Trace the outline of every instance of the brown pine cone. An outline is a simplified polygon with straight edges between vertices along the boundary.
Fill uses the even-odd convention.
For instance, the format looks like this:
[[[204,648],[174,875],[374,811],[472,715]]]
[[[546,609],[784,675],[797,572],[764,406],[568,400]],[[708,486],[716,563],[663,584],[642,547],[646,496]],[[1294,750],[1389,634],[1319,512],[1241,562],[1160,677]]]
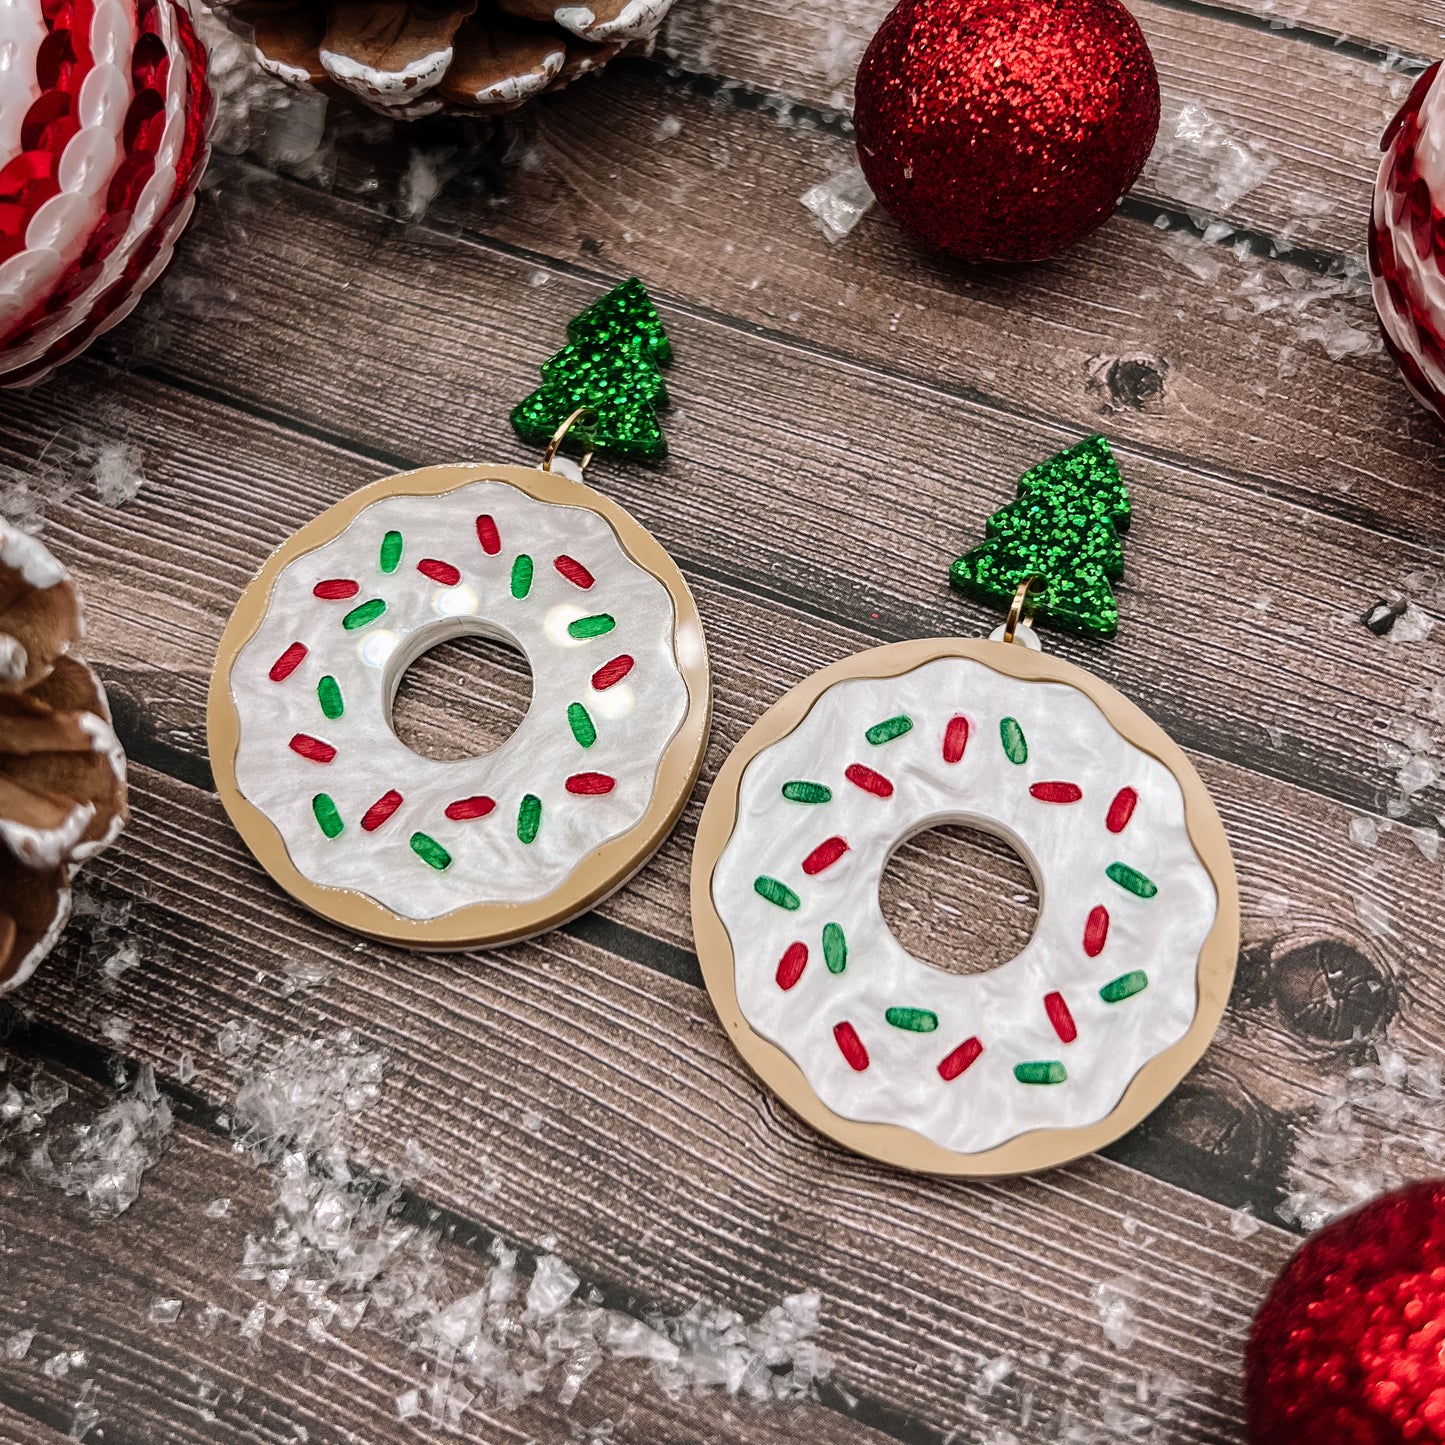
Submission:
[[[555,3],[551,0],[335,0],[331,4],[291,0],[237,0],[214,8],[234,29],[250,26],[258,60],[265,70],[290,84],[333,94],[351,94],[390,117],[412,119],[446,110],[474,114],[513,110],[538,94],[564,86],[623,51],[645,53],[673,0],[592,0],[592,4]]]
[[[79,600],[68,574],[40,542],[0,521],[0,993],[20,984],[53,946],[70,913],[71,875],[76,865],[99,852],[118,835],[127,817],[124,754],[112,728],[104,689],[93,671],[69,650],[82,634]]]

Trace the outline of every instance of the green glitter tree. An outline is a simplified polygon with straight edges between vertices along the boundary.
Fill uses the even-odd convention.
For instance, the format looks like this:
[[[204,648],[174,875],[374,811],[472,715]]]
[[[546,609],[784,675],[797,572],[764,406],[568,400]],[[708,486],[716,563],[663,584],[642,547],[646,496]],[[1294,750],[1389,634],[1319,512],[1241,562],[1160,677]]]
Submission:
[[[661,321],[640,280],[631,277],[572,320],[567,329],[569,343],[542,365],[542,385],[514,408],[510,421],[519,435],[529,443],[544,447],[567,416],[580,406],[590,406],[595,414],[581,418],[568,435],[569,450],[604,450],[636,460],[661,461],[668,450],[655,410],[669,403],[660,367],[671,359],[671,348]]]
[[[1024,579],[1036,573],[1045,580],[1030,596],[1036,612],[1071,630],[1111,637],[1117,631],[1118,611],[1111,584],[1123,574],[1123,553],[1120,535],[1130,520],[1130,501],[1107,440],[1097,434],[1032,469],[1019,482],[1017,499],[988,519],[985,541],[952,564],[950,579],[955,587],[994,602],[1009,603]]]

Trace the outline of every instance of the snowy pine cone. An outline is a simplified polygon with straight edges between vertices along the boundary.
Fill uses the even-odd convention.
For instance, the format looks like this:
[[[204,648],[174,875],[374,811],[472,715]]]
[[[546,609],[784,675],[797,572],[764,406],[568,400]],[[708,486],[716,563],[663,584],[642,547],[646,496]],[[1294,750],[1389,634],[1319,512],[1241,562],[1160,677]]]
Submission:
[[[481,114],[515,109],[544,91],[558,89],[622,52],[645,53],[673,0],[592,0],[592,5],[557,3],[553,0],[422,0],[334,0],[331,4],[289,0],[223,0],[213,8],[233,29],[250,31],[261,67],[289,84],[332,94],[351,94],[387,115],[410,120],[445,110]]]
[[[127,817],[124,755],[113,730],[104,688],[92,670],[69,651],[82,632],[79,599],[68,574],[41,543],[0,520],[0,993],[24,981],[53,946],[70,913],[71,875],[76,865],[102,850],[118,835]]]

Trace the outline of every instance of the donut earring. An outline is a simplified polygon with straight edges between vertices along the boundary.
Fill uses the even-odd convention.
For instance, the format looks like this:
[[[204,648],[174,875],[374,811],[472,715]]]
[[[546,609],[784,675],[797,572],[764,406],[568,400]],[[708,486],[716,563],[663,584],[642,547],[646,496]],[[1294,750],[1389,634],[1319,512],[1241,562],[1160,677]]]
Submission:
[[[1084,669],[1044,654],[1030,620],[1036,615],[1075,631],[1112,636],[1118,619],[1110,581],[1120,576],[1129,500],[1105,438],[1093,437],[1026,474],[1014,502],[991,518],[984,543],[953,564],[953,584],[1010,608],[990,640],[933,639],[882,646],[824,669],[787,694],[741,739],[712,788],[700,824],[692,877],[693,919],[703,973],[721,1020],[750,1067],[800,1116],[846,1147],[897,1166],[952,1175],[998,1176],[1046,1169],[1114,1141],[1162,1102],[1209,1045],[1229,997],[1239,939],[1237,886],[1228,841],[1210,796],[1181,749],[1135,705]],[[1015,958],[988,973],[948,974],[911,957],[889,930],[879,904],[879,883],[892,852],[913,834],[951,822],[998,834],[1029,861],[1041,905],[1033,938]]]
[[[554,927],[600,902],[642,866],[673,828],[699,772],[711,719],[709,667],[700,616],[684,579],[663,547],[621,507],[581,483],[594,450],[654,461],[667,450],[654,410],[668,400],[659,367],[671,357],[667,336],[641,283],[624,282],[570,324],[569,343],[543,368],[543,385],[514,410],[512,423],[525,440],[547,444],[539,467],[446,464],[392,476],[357,491],[297,531],[271,556],[240,599],[223,635],[208,697],[209,750],[220,797],[243,839],[273,878],[302,903],[333,922],[378,939],[414,948],[465,949],[498,946]],[[406,667],[441,642],[469,635],[504,640],[525,654],[534,677],[532,702],[517,731],[490,754],[456,761],[429,760],[404,746],[390,725],[392,703]],[[580,466],[558,455],[563,444],[584,451]]]

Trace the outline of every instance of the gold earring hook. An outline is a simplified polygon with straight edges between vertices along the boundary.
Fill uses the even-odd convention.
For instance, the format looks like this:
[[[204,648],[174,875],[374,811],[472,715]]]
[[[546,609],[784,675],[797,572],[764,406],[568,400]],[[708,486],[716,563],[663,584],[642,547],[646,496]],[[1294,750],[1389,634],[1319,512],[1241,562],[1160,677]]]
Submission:
[[[556,429],[544,452],[540,467],[542,471],[551,473],[552,465],[562,443],[574,425],[584,416],[596,417],[596,409],[584,404],[571,412]],[[594,455],[594,449],[589,448],[583,456],[579,464],[579,470],[585,471]]]
[[[1004,627],[1003,643],[1015,643],[1018,626],[1029,623],[1033,615],[1032,608],[1026,612],[1027,600],[1032,590],[1046,581],[1041,574],[1031,574],[1019,584],[1012,600]]]

